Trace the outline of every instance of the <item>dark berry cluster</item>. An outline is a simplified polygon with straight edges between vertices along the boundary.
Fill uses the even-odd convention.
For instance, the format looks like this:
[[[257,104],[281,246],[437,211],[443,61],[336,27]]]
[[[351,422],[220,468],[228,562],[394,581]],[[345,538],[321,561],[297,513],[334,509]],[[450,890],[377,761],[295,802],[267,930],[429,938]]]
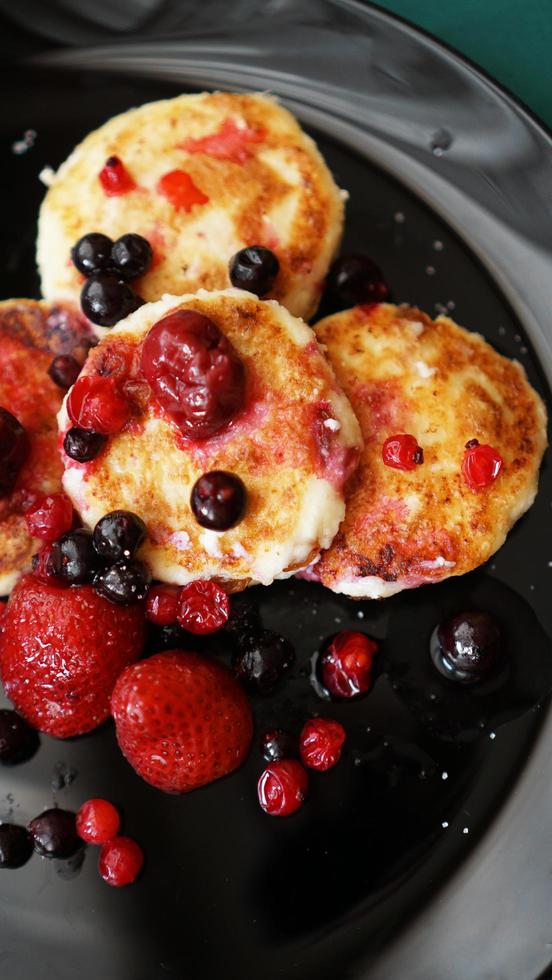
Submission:
[[[151,265],[153,253],[149,242],[140,235],[131,233],[122,236],[114,242],[107,235],[92,232],[81,237],[73,247],[71,253],[73,264],[86,279],[81,292],[81,307],[84,314],[90,321],[103,327],[111,327],[142,305],[143,301],[129,283],[145,274]]]

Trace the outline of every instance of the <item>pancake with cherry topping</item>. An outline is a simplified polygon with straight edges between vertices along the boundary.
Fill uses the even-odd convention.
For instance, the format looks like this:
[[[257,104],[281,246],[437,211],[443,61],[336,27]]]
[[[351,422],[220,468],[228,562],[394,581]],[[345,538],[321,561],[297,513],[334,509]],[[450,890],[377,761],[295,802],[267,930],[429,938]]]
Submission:
[[[51,379],[47,372],[54,356],[71,353],[81,364],[86,356],[91,338],[88,327],[81,318],[60,307],[28,299],[14,299],[0,302],[0,405],[16,417],[27,433],[28,453],[11,492],[5,496],[0,496],[0,595],[5,595],[11,590],[21,572],[29,567],[32,554],[40,545],[28,533],[23,513],[39,496],[61,491],[62,467],[57,446],[58,434],[56,417],[61,405],[64,392]]]
[[[195,579],[217,579],[229,592],[253,583],[267,584],[311,563],[331,543],[344,514],[344,487],[358,461],[361,439],[357,421],[309,327],[274,301],[261,301],[248,292],[230,289],[169,298],[142,307],[116,326],[90,354],[81,377],[111,378],[132,404],[132,414],[122,429],[110,437],[100,456],[85,465],[66,458],[63,485],[85,522],[92,528],[103,515],[115,509],[128,509],[146,522],[148,537],[139,554],[159,580],[183,585]],[[178,311],[194,311],[210,319],[229,344],[242,366],[245,387],[240,409],[222,428],[204,438],[190,438],[174,414],[167,411],[150,386],[144,360],[152,330]],[[208,530],[198,524],[190,507],[191,488],[202,474],[220,470],[239,476],[246,488],[247,504],[242,521],[227,531]],[[59,416],[60,430],[66,432],[77,390],[75,385]],[[169,384],[175,390],[183,372]]]
[[[512,525],[531,506],[537,491],[539,469],[546,443],[546,415],[542,400],[529,384],[523,366],[498,354],[481,336],[461,328],[442,315],[434,321],[416,308],[383,304],[351,309],[322,319],[314,329],[320,343],[325,346],[339,383],[349,398],[360,423],[365,444],[358,470],[351,482],[347,498],[346,516],[332,545],[308,574],[333,590],[356,598],[378,598],[468,572],[485,562],[502,545]],[[407,470],[384,464],[384,442],[396,435],[413,437],[414,453],[403,440]],[[396,441],[386,446],[386,458],[392,462]]]
[[[340,242],[343,222],[343,197],[313,140],[304,133],[292,115],[268,95],[220,93],[189,95],[147,104],[113,118],[85,138],[58,170],[40,212],[38,255],[43,295],[56,301],[62,298],[78,302],[82,279],[70,260],[71,247],[84,233],[102,232],[114,239],[126,233],[138,233],[148,239],[154,250],[153,267],[133,286],[146,301],[155,301],[167,293],[179,295],[205,289],[214,290],[231,286],[228,270],[230,257],[246,246],[262,245],[275,252],[281,267],[268,298],[275,298],[295,315],[310,318],[318,307],[324,277]],[[107,193],[98,177],[107,161],[115,157],[123,176]]]

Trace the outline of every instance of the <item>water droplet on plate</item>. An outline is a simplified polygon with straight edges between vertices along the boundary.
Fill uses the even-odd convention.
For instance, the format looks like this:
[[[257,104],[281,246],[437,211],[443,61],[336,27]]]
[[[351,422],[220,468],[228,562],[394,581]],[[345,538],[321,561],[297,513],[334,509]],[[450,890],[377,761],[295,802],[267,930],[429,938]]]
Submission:
[[[399,211],[397,211],[394,215],[394,220],[397,224],[401,224],[405,222],[405,216],[403,212]]]
[[[435,267],[428,265],[425,270],[425,271],[428,276],[432,276],[435,275],[436,269],[435,271]]]
[[[449,130],[442,128],[433,133],[430,139],[430,147],[433,154],[438,157],[443,155],[451,146],[453,142],[453,137]]]

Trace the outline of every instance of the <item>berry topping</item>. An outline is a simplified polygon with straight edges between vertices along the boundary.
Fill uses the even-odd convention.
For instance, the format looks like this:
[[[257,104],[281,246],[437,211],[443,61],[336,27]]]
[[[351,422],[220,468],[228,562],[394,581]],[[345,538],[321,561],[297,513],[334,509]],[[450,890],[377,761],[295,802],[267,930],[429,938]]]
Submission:
[[[210,319],[192,310],[181,310],[160,320],[149,332],[143,346],[141,366],[154,395],[161,407],[168,412],[184,434],[193,439],[204,439],[221,430],[242,407],[245,396],[245,374],[243,365],[230,343]]]
[[[110,885],[116,887],[126,886],[134,882],[141,870],[144,858],[142,850],[134,840],[125,836],[119,836],[105,843],[101,850],[98,865],[99,875]]]
[[[321,676],[323,684],[331,696],[338,698],[352,698],[366,693],[371,685],[371,673],[373,657],[378,649],[378,644],[363,633],[344,630],[336,635],[323,653],[321,660]]]
[[[36,730],[29,725],[22,716],[13,710],[4,709],[0,711],[0,762],[7,765],[17,764],[27,760],[35,753],[39,744],[39,738]]]
[[[234,287],[249,291],[260,297],[266,295],[272,288],[279,271],[279,260],[271,250],[260,245],[253,245],[237,252],[230,261],[229,268],[229,274],[231,282]]]
[[[105,446],[107,440],[107,436],[91,430],[87,430],[80,427],[72,427],[67,432],[64,438],[63,447],[66,454],[72,459],[78,462],[87,462],[96,458]]]
[[[50,563],[55,575],[71,586],[83,584],[91,580],[99,566],[98,557],[94,548],[91,532],[83,527],[63,535],[52,544]]]
[[[94,580],[94,586],[97,593],[111,602],[120,605],[127,605],[140,602],[146,598],[151,577],[150,570],[146,564],[135,559],[128,559],[114,564],[97,574]]]
[[[177,616],[178,623],[189,632],[200,635],[212,633],[222,628],[228,620],[230,611],[230,600],[225,591],[213,581],[203,580],[196,580],[183,587],[179,594]]]
[[[479,681],[490,673],[500,660],[502,645],[501,631],[496,621],[490,614],[480,611],[466,611],[453,616],[438,626],[432,637],[430,649],[433,663],[445,677],[467,683]]]
[[[105,327],[111,327],[132,313],[142,305],[143,301],[128,284],[119,278],[117,274],[105,273],[89,278],[82,287],[80,300],[82,312],[92,323]]]
[[[485,444],[480,444],[475,440],[471,440],[466,447],[462,463],[462,474],[466,483],[470,489],[476,492],[483,490],[496,480],[503,467],[503,457],[492,447]]]
[[[234,637],[239,640],[247,634],[260,632],[261,628],[261,622],[259,612],[257,606],[249,599],[241,595],[232,598],[230,614],[229,618],[224,627],[225,631]]]
[[[73,508],[71,500],[62,492],[42,497],[35,502],[25,513],[25,519],[29,532],[32,536],[48,542],[54,541],[72,527],[73,519]]]
[[[208,202],[209,198],[198,188],[189,174],[179,169],[175,169],[162,176],[157,184],[157,192],[167,198],[175,209],[188,212],[196,205],[202,205]]]
[[[267,762],[275,762],[285,758],[293,757],[298,755],[298,741],[293,735],[280,729],[272,729],[264,733],[261,739],[261,751],[263,756]]]
[[[320,718],[313,718],[306,722],[300,734],[300,754],[303,765],[321,772],[325,771],[334,766],[340,759],[346,736],[345,730],[339,722],[332,719]]]
[[[21,714],[40,731],[62,738],[84,733],[97,727],[109,716],[109,698],[114,684],[122,669],[142,654],[145,631],[143,608],[136,605],[118,609],[97,595],[91,586],[68,589],[42,582],[32,575],[25,575],[19,581],[11,594],[3,627],[0,649],[0,673],[7,695]]]
[[[246,635],[240,640],[239,648],[233,657],[232,662],[235,676],[250,690],[265,694],[272,690],[286,671],[290,668],[295,659],[295,653],[292,644],[285,638],[269,630],[262,630],[256,633]]]
[[[193,514],[200,526],[218,531],[224,531],[236,525],[243,518],[246,502],[246,489],[241,479],[232,473],[216,470],[202,475],[193,486],[190,503]]]
[[[178,147],[190,153],[199,153],[240,164],[245,163],[253,155],[247,144],[261,142],[264,138],[265,134],[264,130],[251,128],[242,121],[238,122],[231,118],[227,118],[221,124],[218,130],[213,134],[200,138],[187,138]]]
[[[81,366],[77,360],[70,355],[59,355],[53,359],[48,369],[48,374],[53,382],[63,390],[67,390],[76,382],[81,370]]]
[[[68,414],[72,422],[80,428],[104,435],[109,435],[119,432],[128,420],[130,415],[130,405],[120,388],[117,380],[113,377],[104,377],[93,375],[87,375],[78,380],[69,394],[66,405]]]
[[[112,709],[118,741],[124,755],[140,776],[153,785],[167,792],[186,792],[210,782],[234,770],[244,761],[250,745],[253,729],[251,710],[247,698],[226,667],[215,661],[190,652],[169,651],[157,654],[126,669],[117,682],[112,698]]]
[[[14,415],[4,408],[0,406],[0,498],[7,496],[12,492],[21,468],[27,457],[29,449],[28,437],[25,430]]]
[[[286,759],[270,764],[263,772],[258,782],[258,794],[259,802],[263,810],[270,815],[279,816],[286,816],[295,812],[300,808],[306,797],[308,788],[308,776],[302,765],[296,759]]]
[[[177,618],[179,589],[175,586],[169,585],[156,585],[150,588],[147,598],[146,611],[146,618],[155,625],[164,626],[168,626],[176,622]]]
[[[78,271],[87,278],[98,273],[111,270],[112,266],[111,253],[112,239],[102,233],[89,233],[80,238],[73,247],[71,251],[71,259]]]
[[[396,469],[407,471],[413,470],[424,461],[423,449],[419,446],[415,437],[408,434],[400,434],[391,436],[385,440],[382,449],[382,458],[385,465]]]
[[[84,803],[80,808],[76,817],[76,830],[80,838],[87,843],[94,844],[103,844],[115,837],[120,829],[120,816],[113,804],[103,798],[94,798]]]
[[[123,162],[116,156],[110,156],[106,161],[104,166],[98,176],[104,191],[107,196],[116,196],[128,193],[136,188],[136,184],[127,170]]]
[[[98,521],[93,531],[93,543],[98,554],[108,563],[115,563],[132,557],[146,538],[146,527],[142,519],[134,513],[124,510],[116,510],[107,514]]]
[[[24,865],[29,859],[33,852],[33,841],[26,828],[15,824],[3,823],[0,827],[0,868],[18,868]]]
[[[330,301],[339,307],[345,309],[356,305],[382,302],[388,297],[390,292],[380,269],[369,257],[359,254],[344,255],[335,260],[330,269],[326,283],[326,288]]]
[[[35,851],[42,856],[49,858],[69,858],[82,846],[76,830],[76,815],[71,811],[58,808],[51,808],[34,818],[29,825],[29,831],[33,841]]]
[[[130,233],[120,237],[113,245],[111,251],[111,260],[116,272],[123,280],[128,281],[141,277],[147,272],[151,265],[153,257],[153,251],[149,242],[139,234]]]
[[[53,544],[49,543],[42,546],[32,557],[32,574],[41,581],[46,582],[58,581],[59,584],[56,568],[57,562],[53,556]],[[56,558],[59,557],[56,551]]]

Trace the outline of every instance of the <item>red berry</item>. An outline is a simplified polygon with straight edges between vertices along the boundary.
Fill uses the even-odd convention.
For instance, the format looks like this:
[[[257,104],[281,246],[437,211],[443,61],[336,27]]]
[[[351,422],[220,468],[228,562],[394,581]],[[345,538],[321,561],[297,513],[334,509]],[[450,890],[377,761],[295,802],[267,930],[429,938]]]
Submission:
[[[98,865],[99,874],[110,886],[121,887],[133,883],[140,872],[143,864],[143,853],[139,845],[131,838],[124,836],[115,837],[103,845],[100,854]]]
[[[348,631],[342,631],[336,635],[323,654],[321,662],[322,682],[331,695],[338,698],[351,698],[365,693],[369,690],[371,682],[371,672],[373,657],[378,649],[378,644],[363,633]]]
[[[247,126],[239,126],[233,118],[227,118],[221,124],[218,130],[210,135],[200,138],[188,138],[180,144],[180,148],[190,153],[199,153],[240,164],[244,163],[254,155],[247,144],[261,142],[264,138],[266,132],[262,129],[254,129]]]
[[[394,435],[386,439],[382,448],[382,456],[384,464],[393,468],[408,471],[415,469],[417,465],[424,462],[423,449],[419,446],[415,437],[408,434]]]
[[[117,380],[112,377],[107,377],[88,375],[79,379],[71,390],[67,402],[67,411],[72,422],[81,429],[90,430],[105,435],[113,434],[119,432],[128,420],[130,415],[130,405],[120,388]]]
[[[486,488],[496,480],[503,467],[503,458],[492,446],[484,444],[480,444],[475,440],[471,440],[466,447],[461,469],[464,479],[469,488],[477,492]]]
[[[245,374],[243,365],[229,341],[210,319],[192,310],[180,310],[159,321],[149,332],[143,345],[141,367],[158,403],[167,412],[187,437],[194,439],[203,439],[216,433],[227,424],[242,406],[245,398]]]
[[[32,557],[32,574],[38,579],[43,582],[54,582],[57,578],[56,569],[56,565],[52,559],[53,543],[47,543],[40,548]]]
[[[196,580],[181,589],[178,601],[177,619],[180,625],[189,632],[200,635],[211,633],[221,629],[229,619],[230,611],[230,600],[225,591],[213,581],[203,580]]]
[[[306,798],[308,786],[308,776],[302,765],[294,759],[286,759],[270,764],[262,773],[258,782],[258,796],[261,807],[268,814],[278,816],[286,816],[298,810]]]
[[[333,766],[339,761],[346,736],[345,729],[337,720],[322,718],[313,718],[306,722],[300,734],[300,752],[302,761],[305,766],[322,772],[327,770]]]
[[[157,183],[157,192],[165,196],[175,209],[182,209],[189,212],[195,204],[203,205],[210,200],[195,184],[191,176],[184,171],[176,169],[162,176]]]
[[[179,588],[171,585],[154,585],[149,590],[146,606],[146,616],[149,621],[160,626],[170,625],[176,622],[177,618]]]
[[[103,189],[107,196],[116,196],[128,193],[136,188],[136,184],[127,170],[123,162],[117,156],[111,156],[106,161],[104,166],[98,176]]]
[[[172,650],[157,654],[126,669],[116,683],[112,698],[112,709],[119,745],[126,758],[140,776],[154,786],[167,792],[184,793],[206,784],[236,769],[244,760],[249,749],[253,730],[251,709],[245,695],[226,667],[215,661],[190,652]]]
[[[8,602],[0,647],[0,674],[7,695],[24,718],[37,729],[60,738],[71,737],[94,729],[108,717],[110,696],[116,680],[123,668],[140,656],[144,645],[145,623],[143,605],[117,606],[102,598],[88,585],[69,588],[41,581],[34,575],[25,575],[17,583]]]
[[[76,825],[77,832],[81,839],[90,844],[103,844],[115,837],[120,827],[120,817],[118,811],[109,801],[101,798],[94,798],[84,803],[77,812]]]
[[[56,493],[42,497],[32,505],[25,513],[25,518],[28,530],[32,536],[48,542],[54,541],[71,528],[73,521],[73,508],[72,503],[64,493]]]

